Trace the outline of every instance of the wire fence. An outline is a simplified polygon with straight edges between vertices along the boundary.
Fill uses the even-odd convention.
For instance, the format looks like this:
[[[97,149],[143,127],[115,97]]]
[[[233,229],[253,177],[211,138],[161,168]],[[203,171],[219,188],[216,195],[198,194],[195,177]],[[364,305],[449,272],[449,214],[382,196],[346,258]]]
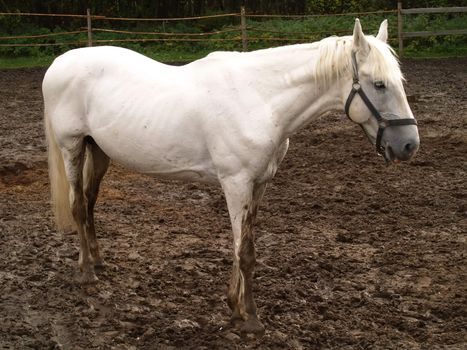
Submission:
[[[110,17],[95,15],[52,14],[40,13],[9,13],[1,12],[0,16],[15,16],[66,17],[80,19],[87,19],[90,24],[87,28],[82,28],[78,30],[65,32],[35,35],[15,36],[8,36],[0,37],[0,41],[20,39],[29,39],[53,37],[87,33],[91,33],[89,41],[84,39],[72,41],[49,43],[0,43],[0,47],[16,47],[62,45],[92,46],[94,44],[98,44],[122,42],[204,42],[232,42],[258,41],[307,42],[310,37],[321,36],[325,34],[332,35],[351,32],[350,30],[334,29],[307,32],[293,31],[284,31],[260,28],[256,26],[246,26],[242,28],[241,24],[227,29],[198,33],[162,32],[136,31],[101,28],[91,26],[97,21],[153,22],[163,22],[203,20],[217,18],[242,17],[242,12],[203,16],[176,18],[132,18]],[[279,15],[257,14],[244,14],[244,18],[253,19],[307,19],[319,17],[348,16],[382,15],[386,13],[394,13],[396,10],[386,11],[362,12],[355,13],[312,15]],[[111,33],[132,36],[132,38],[104,39],[92,39],[93,33]],[[281,34],[285,37],[263,36],[251,36],[255,33]],[[212,38],[213,35],[236,34],[232,37]],[[137,38],[133,36],[152,36],[152,38]]]
[[[397,38],[392,36],[391,41],[397,41],[399,45],[399,54],[402,54],[404,37],[435,35],[457,35],[467,34],[467,30],[461,29],[436,32],[420,32],[404,33],[402,15],[416,13],[467,12],[467,7],[428,9],[403,9],[400,1],[396,10],[358,12],[335,14],[289,15],[257,14],[247,14],[243,7],[239,13],[230,13],[191,17],[175,18],[135,18],[109,17],[91,14],[89,9],[87,15],[75,14],[19,13],[0,12],[0,16],[8,16],[59,17],[86,20],[86,27],[82,27],[69,31],[32,35],[4,36],[0,37],[0,47],[6,48],[8,47],[87,46],[118,43],[157,43],[201,42],[210,43],[235,42],[241,43],[244,52],[248,49],[248,42],[266,42],[297,43],[314,41],[327,35],[350,34],[352,29],[331,28],[309,31],[301,31],[270,29],[266,27],[259,27],[258,24],[265,20],[287,19],[292,20],[306,20],[329,17],[338,17],[385,16],[390,15],[397,16],[397,25],[389,28],[391,33],[397,33]],[[125,30],[121,29],[94,27],[95,23],[110,22],[158,22],[164,27],[165,23],[207,20],[220,18],[240,18],[240,23],[221,30],[215,30],[197,33],[181,32]],[[126,37],[98,38],[92,37],[96,34],[108,34],[123,35]],[[31,42],[27,39],[51,39],[44,42]]]
[[[279,15],[263,14],[249,14],[245,17],[254,18],[279,18],[300,19],[307,19],[323,17],[327,17],[350,16],[355,16],[376,15],[374,14],[381,15],[393,13],[397,13],[397,10],[381,10],[379,11],[359,12],[355,12],[335,14],[320,14],[298,15],[285,15],[277,14]]]

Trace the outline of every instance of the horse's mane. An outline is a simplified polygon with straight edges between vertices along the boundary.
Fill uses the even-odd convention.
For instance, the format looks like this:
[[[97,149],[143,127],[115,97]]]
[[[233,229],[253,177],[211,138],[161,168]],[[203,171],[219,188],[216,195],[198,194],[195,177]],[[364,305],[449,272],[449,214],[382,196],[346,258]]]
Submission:
[[[299,69],[297,76],[309,75],[311,73],[315,80],[327,85],[335,79],[351,73],[352,69],[352,62],[353,36],[342,36],[344,37],[331,36],[320,41],[306,44],[297,44],[257,50],[246,53],[234,52],[214,52],[205,57],[208,59],[219,59],[223,60],[242,57],[246,59],[252,55],[256,57],[264,57],[277,59],[277,57],[281,57],[282,52],[290,54],[305,55],[310,55],[310,50],[317,50],[317,58],[313,65],[309,65],[307,70]],[[376,81],[382,81],[387,85],[388,83],[399,84],[403,79],[398,60],[394,51],[389,45],[373,36],[369,35],[365,37],[369,45],[369,52],[365,60],[371,62],[364,71],[360,66],[359,72],[368,74]],[[248,58],[247,62],[252,62]]]
[[[328,83],[334,78],[344,75],[352,69],[352,63],[351,56],[353,39],[350,35],[343,37],[329,37],[322,40],[318,43],[319,56],[314,69],[314,79]],[[369,74],[376,80],[381,80],[386,84],[389,82],[395,83],[400,82],[403,78],[398,61],[392,48],[387,44],[378,39],[373,36],[365,36],[370,48],[369,53],[366,59],[371,62]]]

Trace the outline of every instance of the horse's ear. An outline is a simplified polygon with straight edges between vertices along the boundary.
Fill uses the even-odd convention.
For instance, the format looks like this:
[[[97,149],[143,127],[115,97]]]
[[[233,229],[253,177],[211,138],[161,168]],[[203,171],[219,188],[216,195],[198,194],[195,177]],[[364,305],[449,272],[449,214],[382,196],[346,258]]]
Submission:
[[[376,38],[386,43],[388,38],[388,22],[386,18],[381,24]]]
[[[359,20],[358,17],[355,21],[355,24],[353,34],[353,49],[356,51],[364,52],[365,53],[369,51],[369,45],[363,33],[361,25]]]

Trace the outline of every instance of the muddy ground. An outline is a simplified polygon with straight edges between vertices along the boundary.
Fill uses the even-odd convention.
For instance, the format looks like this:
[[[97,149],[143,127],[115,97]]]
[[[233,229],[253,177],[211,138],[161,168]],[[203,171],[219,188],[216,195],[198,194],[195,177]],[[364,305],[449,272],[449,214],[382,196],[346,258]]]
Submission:
[[[78,238],[73,232],[60,233],[55,230],[48,201],[48,185],[40,87],[44,69],[0,70],[0,349],[467,349],[467,263],[466,259],[467,203],[467,63],[465,59],[402,61],[402,67],[407,77],[407,96],[419,121],[422,145],[418,155],[410,164],[386,167],[357,127],[340,112],[315,121],[291,140],[291,147],[274,181],[269,187],[260,212],[256,231],[258,259],[255,281],[255,291],[260,317],[267,329],[263,338],[241,339],[227,324],[230,314],[225,297],[231,268],[231,233],[224,199],[218,188],[203,185],[160,182],[113,165],[105,178],[96,212],[97,226],[107,265],[98,275],[100,282],[95,286],[82,286],[77,283]]]

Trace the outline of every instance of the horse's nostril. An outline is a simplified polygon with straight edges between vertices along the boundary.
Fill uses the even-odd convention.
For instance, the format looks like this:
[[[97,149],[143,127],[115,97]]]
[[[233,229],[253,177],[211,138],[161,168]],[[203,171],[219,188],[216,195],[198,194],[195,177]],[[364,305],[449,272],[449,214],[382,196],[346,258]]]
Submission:
[[[416,144],[412,143],[407,143],[404,148],[404,151],[408,154],[412,153],[416,148],[417,147]]]

